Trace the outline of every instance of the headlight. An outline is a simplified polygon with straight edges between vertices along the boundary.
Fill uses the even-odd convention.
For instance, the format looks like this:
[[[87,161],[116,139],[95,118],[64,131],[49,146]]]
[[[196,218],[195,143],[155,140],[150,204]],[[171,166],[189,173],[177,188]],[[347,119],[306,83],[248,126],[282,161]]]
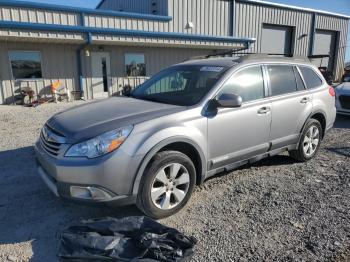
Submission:
[[[67,152],[65,155],[67,157],[82,157],[93,158],[101,156],[111,152],[115,150],[120,147],[129,135],[134,127],[129,126],[110,131],[89,140],[73,145]]]

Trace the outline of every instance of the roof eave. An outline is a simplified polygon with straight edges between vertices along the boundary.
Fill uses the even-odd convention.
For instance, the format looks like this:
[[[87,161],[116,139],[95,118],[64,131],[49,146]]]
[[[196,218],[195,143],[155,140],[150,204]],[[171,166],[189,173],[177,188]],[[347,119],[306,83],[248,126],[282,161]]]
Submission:
[[[60,31],[81,33],[96,34],[115,35],[132,36],[149,37],[153,37],[169,39],[177,39],[199,41],[215,41],[219,42],[240,43],[253,43],[257,40],[254,38],[241,38],[226,36],[210,36],[206,35],[190,34],[171,32],[144,31],[138,30],[116,29],[95,27],[77,26],[58,25],[38,23],[22,22],[4,21],[0,21],[0,28],[14,29],[31,30],[56,31]]]
[[[309,8],[305,8],[297,6],[283,4],[265,1],[257,0],[235,0],[237,1],[245,3],[249,3],[263,5],[274,7],[278,7],[281,8],[294,10],[307,12],[320,14],[332,16],[346,19],[350,19],[350,16],[347,16],[347,15],[330,12]]]

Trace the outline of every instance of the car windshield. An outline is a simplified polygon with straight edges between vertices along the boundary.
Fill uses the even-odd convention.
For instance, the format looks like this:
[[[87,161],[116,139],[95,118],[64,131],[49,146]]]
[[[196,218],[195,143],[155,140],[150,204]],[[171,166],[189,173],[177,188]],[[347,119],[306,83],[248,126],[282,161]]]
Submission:
[[[131,96],[138,99],[183,106],[191,106],[197,104],[210,90],[228,68],[221,66],[190,65],[189,65],[183,65],[179,66],[174,66],[160,72],[138,87],[131,93]]]

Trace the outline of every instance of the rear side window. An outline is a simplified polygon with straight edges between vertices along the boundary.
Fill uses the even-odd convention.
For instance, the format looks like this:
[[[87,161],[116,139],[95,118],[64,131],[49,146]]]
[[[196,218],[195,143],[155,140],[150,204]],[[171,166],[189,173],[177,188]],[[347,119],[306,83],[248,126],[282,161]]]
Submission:
[[[318,75],[316,74],[314,70],[308,67],[304,67],[300,66],[299,68],[301,72],[307,87],[307,88],[311,89],[316,88],[321,86],[323,82],[322,81]]]
[[[262,70],[260,66],[254,66],[243,69],[237,73],[232,76],[224,85],[220,91],[218,97],[223,93],[229,93],[236,94],[241,96],[243,102],[247,102],[259,99],[264,98],[264,82],[263,77]]]
[[[281,65],[268,65],[267,68],[270,80],[271,95],[274,96],[291,93],[297,91],[297,85],[295,76],[293,66]]]

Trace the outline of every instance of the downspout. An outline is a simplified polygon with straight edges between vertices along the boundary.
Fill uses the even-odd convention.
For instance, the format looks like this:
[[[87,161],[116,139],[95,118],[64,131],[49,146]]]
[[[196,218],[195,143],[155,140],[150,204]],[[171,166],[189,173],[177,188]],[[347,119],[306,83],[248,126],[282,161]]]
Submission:
[[[92,36],[90,32],[88,32],[86,37],[87,37],[86,43],[82,44],[77,50],[76,52],[77,58],[78,73],[79,79],[79,85],[80,97],[81,99],[85,96],[84,91],[83,77],[82,66],[83,60],[82,62],[81,52],[88,46],[92,44]],[[85,15],[82,11],[81,16],[81,26],[85,27]]]
[[[314,45],[316,30],[316,21],[317,17],[316,13],[313,13],[312,17],[311,28],[310,40],[309,47],[309,56],[313,55],[314,51]]]
[[[236,2],[237,1],[233,0],[231,2],[231,20],[230,22],[231,26],[231,30],[230,35],[233,37],[235,37],[236,34],[235,25],[236,27],[235,22],[235,10]]]

